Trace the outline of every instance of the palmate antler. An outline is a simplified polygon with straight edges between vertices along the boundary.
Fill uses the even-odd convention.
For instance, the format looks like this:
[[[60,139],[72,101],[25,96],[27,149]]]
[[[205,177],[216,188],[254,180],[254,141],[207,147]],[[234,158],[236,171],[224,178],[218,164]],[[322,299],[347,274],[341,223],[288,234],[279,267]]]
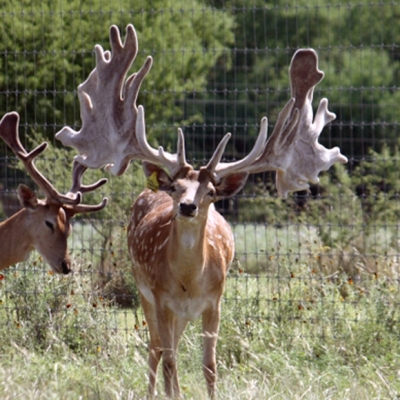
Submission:
[[[108,179],[102,179],[94,184],[86,186],[82,184],[81,180],[86,168],[77,162],[74,162],[72,178],[72,187],[66,195],[59,193],[55,188],[39,170],[35,166],[34,161],[40,154],[44,152],[48,145],[44,142],[28,153],[22,145],[19,138],[19,114],[15,112],[11,112],[4,115],[0,122],[0,136],[21,161],[29,175],[44,193],[46,198],[45,203],[57,205],[64,207],[70,216],[80,213],[97,211],[103,209],[107,203],[107,198],[104,198],[100,204],[96,205],[88,205],[80,204],[82,199],[82,193],[93,191],[106,183]]]
[[[96,58],[96,67],[85,82],[78,87],[78,92],[81,108],[82,127],[79,133],[66,126],[55,135],[64,145],[76,148],[80,154],[75,160],[87,167],[96,169],[106,166],[114,175],[121,175],[128,167],[131,159],[140,158],[135,149],[137,148],[135,130],[137,111],[136,102],[141,83],[151,68],[152,58],[148,57],[140,70],[126,79],[126,75],[136,57],[138,50],[137,35],[132,25],[127,25],[125,42],[123,44],[117,26],[110,26],[110,40],[112,51],[104,51],[100,45],[95,46]]]
[[[250,173],[276,170],[276,185],[279,194],[285,198],[289,192],[304,190],[309,188],[308,182],[319,183],[318,173],[327,170],[336,162],[347,163],[347,158],[341,154],[339,148],[327,149],[318,142],[319,136],[326,125],[336,118],[335,114],[328,111],[328,99],[322,99],[318,108],[314,121],[313,120],[312,102],[314,87],[323,79],[324,73],[318,69],[318,57],[315,51],[311,49],[301,49],[294,54],[289,70],[290,76],[292,97],[280,112],[274,129],[261,154],[254,162],[241,165],[242,161],[235,163],[219,163],[216,168],[215,174],[220,178],[232,173],[244,170]]]
[[[263,153],[249,169],[251,173],[261,172],[267,170],[277,170],[276,183],[278,193],[285,198],[289,192],[303,190],[309,187],[308,182],[319,183],[318,173],[327,170],[336,162],[345,163],[349,160],[341,154],[338,147],[327,149],[317,141],[324,127],[330,122],[336,118],[335,114],[328,111],[328,100],[324,98],[320,103],[313,122],[312,98],[315,86],[323,79],[324,73],[318,69],[318,57],[315,51],[311,49],[301,49],[296,52],[292,59],[289,71],[290,75],[292,99],[288,102],[280,114],[274,130],[267,144]]]
[[[167,168],[172,176],[184,166],[190,165],[186,162],[183,131],[178,129],[178,150],[176,154],[165,152],[161,146],[157,151],[150,147],[146,139],[143,107],[136,107],[136,102],[141,83],[151,68],[152,58],[148,57],[139,72],[126,79],[126,75],[136,56],[138,51],[137,35],[133,26],[128,24],[126,31],[126,38],[123,45],[117,26],[110,26],[110,40],[112,51],[104,51],[101,46],[96,45],[96,67],[91,73],[86,81],[77,88],[81,106],[82,128],[78,133],[67,126],[55,135],[64,145],[76,148],[80,153],[75,159],[80,163],[90,168],[100,168],[104,166],[113,174],[120,175],[124,173],[132,159],[151,161]],[[261,153],[261,147],[265,146],[266,134],[266,129],[257,142],[257,146],[250,155],[250,161],[254,161]],[[231,134],[227,134],[222,142],[224,148]],[[216,167],[215,156],[211,164]],[[222,152],[216,151],[222,157]]]

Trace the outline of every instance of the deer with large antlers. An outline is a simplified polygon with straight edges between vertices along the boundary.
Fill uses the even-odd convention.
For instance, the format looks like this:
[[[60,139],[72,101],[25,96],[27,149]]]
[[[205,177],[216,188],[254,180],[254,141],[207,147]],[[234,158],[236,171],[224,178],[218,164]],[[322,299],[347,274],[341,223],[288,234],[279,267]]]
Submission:
[[[15,111],[5,115],[0,122],[0,136],[20,160],[30,176],[47,197],[43,200],[37,198],[35,192],[25,185],[21,184],[18,188],[18,197],[23,208],[8,219],[0,223],[0,271],[18,262],[25,261],[32,250],[35,248],[56,273],[68,274],[71,270],[71,263],[67,246],[67,240],[71,231],[70,220],[75,214],[98,211],[104,208],[107,203],[106,197],[99,205],[89,205],[81,204],[82,193],[92,191],[103,185],[107,180],[103,179],[92,185],[83,185],[81,181],[83,174],[87,168],[75,161],[73,169],[73,185],[66,195],[60,194],[35,166],[34,159],[46,149],[47,143],[43,143],[28,153],[22,145],[19,138],[19,115]]]
[[[68,128],[57,136],[64,144],[76,147],[80,153],[77,159],[89,167],[99,168],[105,165],[115,174],[123,173],[131,159],[142,159],[145,174],[149,179],[153,190],[145,189],[136,200],[132,208],[128,231],[128,247],[133,265],[132,271],[140,292],[141,302],[150,333],[149,356],[149,380],[148,393],[151,398],[155,393],[157,369],[162,358],[165,391],[168,397],[179,397],[180,393],[176,364],[177,350],[180,337],[189,321],[202,317],[203,340],[203,370],[210,396],[214,395],[216,387],[216,348],[220,319],[220,305],[227,273],[234,256],[234,240],[230,226],[214,207],[215,201],[235,195],[244,185],[250,173],[268,170],[277,170],[277,187],[280,194],[285,197],[289,191],[305,190],[308,181],[317,182],[319,172],[328,169],[333,163],[347,161],[337,148],[329,150],[318,143],[318,138],[324,126],[335,117],[327,108],[327,100],[322,100],[314,121],[311,106],[314,87],[324,76],[317,66],[317,54],[312,50],[300,50],[294,55],[290,68],[292,98],[280,113],[271,137],[267,142],[267,118],[262,118],[260,132],[252,151],[243,160],[224,164],[221,159],[230,134],[225,135],[207,164],[196,171],[186,160],[183,131],[178,129],[178,147],[176,155],[165,152],[162,147],[156,150],[149,146],[146,138],[143,106],[135,106],[140,84],[152,65],[150,56],[139,72],[125,80],[126,73],[137,54],[137,38],[133,26],[129,25],[124,45],[116,27],[111,27],[110,36],[112,52],[104,52],[100,46],[96,46],[97,66],[86,82],[79,87],[83,125],[81,131],[75,132]],[[98,89],[101,79],[112,89],[110,99],[105,99]],[[99,129],[90,129],[88,122],[94,119]]]

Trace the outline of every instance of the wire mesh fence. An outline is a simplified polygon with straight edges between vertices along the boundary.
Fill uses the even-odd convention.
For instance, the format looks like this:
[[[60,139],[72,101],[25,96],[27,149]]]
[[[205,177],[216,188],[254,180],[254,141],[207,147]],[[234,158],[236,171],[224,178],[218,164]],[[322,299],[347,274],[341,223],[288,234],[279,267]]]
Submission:
[[[53,137],[65,124],[79,130],[81,124],[77,88],[86,78],[95,65],[94,44],[100,44],[107,50],[109,25],[116,24],[123,33],[126,25],[132,22],[139,34],[138,66],[148,54],[154,57],[154,67],[143,83],[138,102],[145,107],[149,140],[175,152],[178,126],[184,130],[188,157],[196,166],[207,162],[223,135],[232,131],[232,138],[225,156],[226,160],[241,159],[252,149],[263,115],[268,117],[271,132],[279,112],[290,97],[288,70],[292,56],[298,48],[315,48],[325,77],[314,92],[314,110],[323,97],[329,98],[329,108],[338,117],[323,130],[320,141],[328,148],[338,145],[350,161],[344,166],[337,166],[322,174],[320,183],[284,199],[277,197],[273,173],[252,174],[242,192],[232,199],[217,204],[217,208],[231,224],[236,242],[236,258],[229,273],[222,312],[235,312],[245,331],[251,334],[253,327],[290,321],[294,329],[281,335],[314,335],[328,340],[335,335],[346,339],[346,320],[365,321],[372,317],[354,313],[354,309],[375,287],[380,287],[382,304],[389,308],[398,305],[400,241],[398,107],[400,96],[397,84],[400,67],[400,32],[397,28],[400,6],[397,2],[366,2],[332,4],[324,1],[297,1],[295,5],[282,1],[205,1],[173,2],[158,0],[148,2],[122,0],[115,2],[43,1],[37,5],[6,1],[2,3],[0,96],[1,112],[18,111],[21,117],[20,134],[28,149],[46,139],[52,145],[36,164],[62,193],[68,189],[74,151],[64,148]],[[108,176],[109,184],[88,199],[95,201],[105,194],[109,197],[110,205],[101,213],[75,219],[69,245],[75,269],[74,278],[54,277],[35,252],[30,260],[2,272],[0,298],[11,327],[35,316],[27,304],[48,301],[49,309],[58,310],[60,331],[66,318],[76,318],[77,327],[81,313],[106,316],[109,330],[122,330],[129,334],[146,329],[139,307],[137,290],[131,276],[126,236],[130,205],[145,185],[139,164],[134,162],[123,177]],[[20,208],[15,189],[21,183],[32,184],[5,144],[0,143],[0,216],[3,221]],[[341,304],[342,314],[333,311],[332,304]],[[89,179],[107,174],[93,170]]]

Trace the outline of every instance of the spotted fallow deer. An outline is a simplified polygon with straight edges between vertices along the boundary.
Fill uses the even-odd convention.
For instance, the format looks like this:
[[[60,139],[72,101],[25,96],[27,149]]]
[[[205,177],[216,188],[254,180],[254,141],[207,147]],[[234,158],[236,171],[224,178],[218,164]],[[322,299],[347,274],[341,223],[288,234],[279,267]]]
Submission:
[[[19,116],[15,111],[5,115],[0,122],[0,136],[12,150],[21,161],[29,175],[44,193],[46,197],[42,200],[37,198],[35,192],[25,185],[21,184],[18,187],[18,196],[23,209],[4,221],[0,223],[0,271],[16,263],[26,260],[32,250],[36,249],[46,262],[50,265],[54,272],[68,274],[71,270],[71,263],[67,246],[67,240],[71,230],[70,225],[70,220],[76,213],[94,212],[106,207],[107,201],[105,197],[100,205],[81,205],[82,193],[95,190],[108,180],[103,179],[92,185],[82,185],[81,181],[83,174],[87,168],[75,161],[73,169],[73,183],[69,192],[65,195],[60,194],[48,180],[39,171],[34,164],[34,159],[46,149],[47,143],[43,143],[29,153],[25,150],[20,141],[18,132],[19,122]]]
[[[140,159],[153,190],[145,189],[136,200],[132,208],[128,231],[128,247],[133,265],[132,271],[140,292],[141,302],[150,333],[149,356],[149,380],[148,393],[151,398],[155,393],[157,369],[162,356],[165,391],[168,397],[179,397],[180,393],[176,363],[177,350],[180,337],[188,322],[201,316],[203,333],[203,370],[210,396],[214,395],[216,388],[216,347],[220,318],[220,305],[227,273],[234,256],[234,240],[230,226],[214,207],[215,201],[235,195],[243,186],[249,174],[261,171],[276,170],[278,192],[285,197],[290,191],[303,190],[308,187],[307,181],[318,182],[318,172],[328,169],[333,163],[347,161],[337,148],[329,150],[318,143],[318,138],[324,126],[335,117],[327,108],[327,99],[321,100],[314,122],[311,105],[314,87],[324,76],[317,66],[317,54],[312,50],[299,50],[293,57],[290,68],[292,97],[280,113],[271,137],[267,142],[267,118],[262,118],[260,132],[252,151],[244,159],[229,163],[220,162],[230,136],[229,132],[221,141],[208,163],[197,170],[186,161],[183,132],[178,129],[178,148],[176,154],[166,153],[161,146],[158,150],[150,147],[146,138],[143,107],[135,104],[141,81],[150,68],[152,60],[148,58],[141,70],[125,81],[126,72],[137,54],[137,39],[133,27],[128,25],[126,41],[123,45],[116,27],[111,27],[110,38],[112,52],[103,52],[102,47],[96,46],[97,66],[81,88],[83,129],[78,133],[67,129],[58,136],[64,144],[76,147],[81,154],[76,158],[89,167],[99,168],[107,164],[112,173],[124,172],[130,159]],[[95,85],[100,76],[113,78],[114,85],[108,107]],[[93,119],[96,113],[100,135],[85,128],[85,122]],[[112,151],[107,159],[96,156],[111,147]]]

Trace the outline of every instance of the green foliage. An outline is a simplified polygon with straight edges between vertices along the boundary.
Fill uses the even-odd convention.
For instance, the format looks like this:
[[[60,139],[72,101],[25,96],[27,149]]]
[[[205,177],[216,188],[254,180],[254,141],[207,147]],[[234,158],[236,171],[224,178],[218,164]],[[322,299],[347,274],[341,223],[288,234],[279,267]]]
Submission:
[[[320,237],[325,246],[344,248],[353,243],[355,239],[362,235],[364,226],[360,199],[356,195],[352,181],[345,168],[342,164],[336,164],[332,169],[332,173],[326,173],[321,175],[317,195],[309,199],[302,215],[304,220],[313,225],[318,227]]]
[[[261,117],[268,116],[271,126],[275,123],[278,113],[289,98],[290,89],[288,71],[291,57],[298,48],[312,47],[318,52],[320,69],[325,72],[325,79],[316,87],[314,108],[322,97],[329,98],[330,108],[338,117],[332,124],[329,134],[329,145],[340,145],[344,154],[357,157],[364,156],[370,147],[381,145],[383,139],[394,140],[396,133],[397,110],[400,97],[396,89],[400,71],[400,57],[395,45],[400,34],[393,29],[400,14],[400,5],[386,2],[374,3],[364,0],[353,3],[334,4],[328,0],[299,0],[295,5],[283,0],[270,1],[254,0],[243,2],[230,0],[216,3],[235,17],[235,44],[232,50],[233,67],[228,72],[225,68],[215,69],[215,75],[209,84],[204,107],[205,123],[211,127],[206,133],[217,132],[220,136],[228,129],[234,131],[232,156],[247,153],[250,145],[258,131],[258,125]],[[212,148],[211,141],[206,138],[204,142]],[[327,141],[328,136],[322,135],[321,142]],[[198,126],[199,134],[203,128]]]
[[[212,68],[218,59],[227,49],[227,45],[231,44],[233,40],[232,30],[233,20],[229,15],[216,11],[201,4],[201,2],[193,1],[184,8],[171,7],[170,1],[158,1],[145,6],[141,11],[141,23],[138,24],[138,28],[141,33],[143,54],[154,54],[155,63],[154,68],[148,78],[148,86],[160,93],[150,99],[150,104],[145,103],[153,118],[149,120],[150,124],[154,122],[159,123],[159,118],[163,123],[182,114],[181,102],[185,93],[200,91],[205,88],[208,71]],[[155,114],[158,120],[154,119]]]
[[[238,221],[242,223],[250,223],[254,222],[261,223],[267,223],[274,226],[279,226],[296,221],[296,215],[294,212],[294,205],[293,198],[285,200],[278,197],[274,186],[274,179],[269,173],[264,176],[257,176],[249,181],[246,185],[243,195],[237,197]]]
[[[400,67],[400,63],[391,59],[390,53],[382,49],[361,48],[342,51],[333,50],[329,55],[330,61],[329,68],[326,72],[326,77],[322,84],[323,88],[329,88],[329,100],[331,105],[330,109],[337,114],[337,120],[343,124],[352,126],[352,130],[347,133],[339,130],[334,127],[332,131],[332,136],[342,137],[347,136],[352,138],[353,143],[360,143],[357,147],[351,145],[344,149],[347,154],[366,155],[369,147],[377,143],[383,143],[382,139],[392,141],[396,139],[396,130],[387,128],[386,123],[394,123],[397,118],[393,110],[393,105],[398,103],[398,93],[392,89]],[[374,147],[379,150],[379,145]]]
[[[49,0],[37,3],[8,0],[2,3],[3,27],[0,33],[0,51],[2,55],[0,67],[0,90],[8,95],[0,99],[2,109],[19,111],[28,124],[37,124],[52,129],[45,134],[50,137],[58,126],[80,124],[76,89],[79,84],[85,80],[94,66],[93,48],[96,43],[109,50],[108,33],[110,24],[118,24],[123,34],[127,23],[133,23],[139,34],[140,52],[133,68],[138,69],[148,54],[152,54],[155,60],[153,69],[143,86],[144,93],[139,101],[144,103],[148,111],[146,115],[148,126],[169,124],[182,114],[181,102],[185,92],[200,91],[204,89],[208,72],[233,40],[232,32],[233,20],[230,16],[204,6],[201,1],[193,0],[188,8],[177,7],[167,0],[155,0],[150,3],[144,2],[134,8],[129,0],[124,0],[115,5],[96,0],[85,2],[78,0],[53,2]]]
[[[373,234],[377,229],[381,228],[388,232],[397,232],[398,228],[397,224],[400,219],[400,208],[399,197],[400,193],[399,170],[400,155],[399,146],[391,148],[385,144],[380,153],[370,150],[369,157],[356,168],[352,177],[352,182],[359,194],[360,200],[362,205],[364,226],[365,234]],[[395,234],[390,241],[390,233],[387,237],[388,241],[387,245],[397,248]]]
[[[394,198],[398,196],[400,192],[400,183],[398,178],[400,157],[399,145],[392,147],[384,144],[380,152],[370,150],[369,153],[368,158],[359,164],[352,175],[353,184],[358,187],[360,192],[366,197],[371,197],[373,198],[380,193],[385,193],[390,198]]]
[[[45,270],[40,262],[34,262],[29,270],[18,270],[11,268],[1,275],[2,279],[0,290],[1,304],[7,303],[7,308],[1,307],[2,321],[1,329],[3,338],[8,337],[10,341],[3,341],[2,345],[3,351],[13,343],[19,346],[39,351],[49,349],[54,346],[54,351],[64,346],[74,352],[95,355],[99,349],[107,344],[107,338],[103,335],[98,333],[110,325],[105,310],[112,304],[89,289],[85,283],[86,288],[76,283],[75,279],[57,276]]]
[[[306,213],[313,224],[319,227],[321,239],[327,246],[336,246],[343,249],[353,245],[363,254],[378,252],[382,245],[386,246],[386,254],[397,248],[396,241],[397,223],[400,217],[400,211],[398,199],[400,189],[398,179],[399,150],[397,145],[393,150],[384,145],[381,152],[370,151],[369,159],[360,163],[351,174],[351,178],[342,165],[336,165],[333,169],[333,173],[322,175],[321,180],[322,194],[314,201],[309,201]],[[385,237],[386,244],[382,243]]]
[[[354,398],[375,396],[379,398],[395,398],[400,390],[397,375],[400,351],[398,270],[396,275],[362,273],[356,281],[341,271],[327,275],[321,269],[315,246],[310,244],[297,262],[280,259],[280,268],[269,274],[254,276],[233,268],[228,278],[222,306],[222,317],[217,349],[218,371],[218,390],[216,399],[270,398],[279,393],[286,398],[312,398],[317,397],[344,399],[354,392]],[[78,396],[114,398],[144,398],[147,382],[143,377],[147,372],[147,337],[141,312],[128,313],[103,297],[102,292],[96,291],[94,273],[75,260],[77,269],[72,277],[52,275],[40,260],[32,259],[26,266],[30,269],[10,268],[0,274],[1,359],[0,368],[4,379],[0,389],[1,397],[45,397],[74,398]],[[202,349],[201,321],[188,324],[179,347],[178,367],[183,392],[187,398],[205,399],[205,383],[201,370]],[[380,271],[388,270],[387,260],[381,260],[377,266]],[[162,393],[162,380],[160,371],[158,391]],[[303,396],[308,390],[313,396]]]

